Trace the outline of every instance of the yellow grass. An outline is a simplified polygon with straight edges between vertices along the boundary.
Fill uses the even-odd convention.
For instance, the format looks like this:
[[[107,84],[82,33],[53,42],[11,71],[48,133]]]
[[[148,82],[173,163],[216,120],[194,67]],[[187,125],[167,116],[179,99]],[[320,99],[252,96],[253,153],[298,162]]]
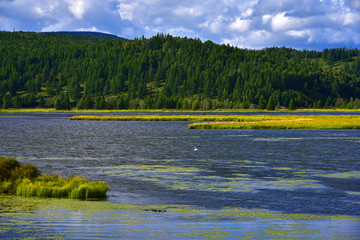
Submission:
[[[195,123],[188,126],[189,129],[312,129],[316,130],[329,129],[360,129],[360,116],[354,115],[310,115],[306,116],[302,115],[283,115],[279,116],[256,116],[258,117],[258,121],[253,121],[252,117],[242,122],[215,122]],[[261,121],[259,119],[264,117]]]
[[[250,116],[230,115],[232,116],[216,115],[174,115],[170,116],[150,115],[142,116],[75,116],[70,118],[70,120],[81,120],[104,121],[243,121]],[[251,120],[255,121],[260,118],[256,116],[251,116]]]
[[[189,129],[360,129],[360,115],[231,115],[227,116],[221,115],[183,115],[163,116],[155,115],[153,116],[76,116],[71,118],[71,120],[82,120],[105,121],[195,121],[200,123],[193,123],[188,126]]]
[[[168,113],[175,112],[181,113],[182,112],[192,113],[194,112],[203,113],[216,112],[221,114],[222,113],[264,113],[273,112],[286,113],[290,112],[293,113],[310,112],[308,113],[315,112],[360,112],[360,109],[299,109],[294,110],[284,109],[271,110],[253,109],[215,109],[206,111],[204,110],[196,110],[196,111],[189,109],[136,109],[118,110],[114,109],[110,110],[86,109],[80,109],[74,108],[70,110],[57,110],[54,108],[28,108],[16,109],[12,108],[8,109],[0,109],[0,113],[34,113],[38,112],[45,113],[49,112],[50,113],[56,112],[79,113],[112,113],[135,112],[157,112],[161,113],[164,112]]]

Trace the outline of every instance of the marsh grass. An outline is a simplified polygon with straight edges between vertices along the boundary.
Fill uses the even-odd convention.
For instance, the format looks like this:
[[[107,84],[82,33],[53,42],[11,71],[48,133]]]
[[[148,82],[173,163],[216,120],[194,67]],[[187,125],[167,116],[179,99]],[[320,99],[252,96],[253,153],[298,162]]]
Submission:
[[[58,176],[54,175],[52,176],[43,176],[39,177],[33,181],[27,179],[23,179],[16,189],[16,195],[21,196],[28,197],[35,196],[39,197],[58,198],[62,198],[83,199],[87,200],[92,199],[98,199],[105,198],[108,188],[105,182],[89,182],[84,178],[79,176],[71,177],[65,179]]]
[[[193,123],[188,126],[189,129],[298,129],[321,130],[333,130],[337,129],[360,130],[360,116],[354,115],[288,115],[272,116],[268,116],[258,115],[255,120],[253,116],[243,116],[242,121],[235,121],[227,122],[223,121],[199,123]]]
[[[40,171],[34,166],[30,164],[20,164],[15,158],[4,158],[0,156],[0,193],[8,193],[26,197],[34,197],[61,198],[84,199],[86,200],[106,198],[106,194],[109,188],[105,182],[99,181],[94,182],[88,181],[83,176],[76,176],[67,178],[63,178],[58,175],[41,175]]]
[[[74,120],[109,121],[239,121],[261,121],[264,119],[268,119],[267,116],[262,116],[261,118],[257,116],[229,115],[230,116],[218,115],[197,115],[199,116],[191,115],[182,115],[162,116],[158,115],[150,116],[145,115],[141,116],[75,116],[70,118],[70,120]]]
[[[192,115],[184,115],[162,116],[158,115],[152,116],[144,116],[75,116],[69,119],[74,120],[108,121],[195,121],[200,123],[193,123],[188,126],[189,129],[309,129],[318,130],[345,129],[360,130],[360,115],[231,115],[227,116],[221,115],[200,115],[196,116]]]
[[[11,108],[9,109],[0,109],[0,113],[49,113],[58,112],[81,113],[122,113],[127,112],[125,113],[134,112],[148,112],[155,113],[153,112],[166,113],[180,113],[184,112],[189,113],[211,113],[215,112],[220,113],[266,113],[270,112],[287,113],[300,113],[305,112],[309,113],[314,112],[360,112],[360,109],[339,109],[335,108],[327,109],[312,109],[314,108],[306,109],[298,109],[294,110],[284,109],[269,110],[257,109],[221,109],[203,110],[181,109],[134,109],[116,110],[114,109],[110,110],[88,109],[78,109],[74,108],[70,110],[57,110],[54,108],[25,108],[17,109]]]

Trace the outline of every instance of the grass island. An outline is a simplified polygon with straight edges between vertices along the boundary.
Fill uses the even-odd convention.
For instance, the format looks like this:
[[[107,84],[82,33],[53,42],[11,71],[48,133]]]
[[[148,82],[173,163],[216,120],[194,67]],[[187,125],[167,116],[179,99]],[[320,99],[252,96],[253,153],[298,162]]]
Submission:
[[[76,176],[65,178],[63,178],[56,174],[50,175],[42,175],[38,169],[38,168],[30,164],[22,164],[14,158],[7,158],[0,156],[0,193],[13,194],[18,196],[31,197],[64,198],[80,199],[85,200],[106,198],[106,194],[109,189],[108,185],[102,181],[87,181],[83,176]]]
[[[193,121],[198,123],[192,123],[188,125],[188,129],[306,129],[310,130],[341,129],[357,130],[360,129],[360,115],[231,115],[227,116],[223,115],[184,115],[162,116],[157,115],[155,116],[75,116],[70,119],[73,120],[81,120],[104,121]]]

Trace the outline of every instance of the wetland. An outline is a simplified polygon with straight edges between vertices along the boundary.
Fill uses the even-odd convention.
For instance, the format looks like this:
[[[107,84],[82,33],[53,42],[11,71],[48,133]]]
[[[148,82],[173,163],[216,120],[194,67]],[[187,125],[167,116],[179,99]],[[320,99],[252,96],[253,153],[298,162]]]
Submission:
[[[77,113],[1,113],[0,118],[0,156],[17,158],[20,163],[36,165],[42,173],[55,174],[68,177],[80,174],[93,181],[106,181],[110,187],[105,201],[83,201],[68,199],[25,198],[9,195],[0,195],[0,239],[32,238],[63,239],[104,238],[142,239],[146,238],[169,239],[242,239],[251,238],[272,239],[276,238],[347,239],[357,239],[360,234],[360,134],[358,130],[298,130],[218,129],[214,130],[188,129],[189,121],[69,121]],[[116,113],[120,116],[135,115],[128,113]]]

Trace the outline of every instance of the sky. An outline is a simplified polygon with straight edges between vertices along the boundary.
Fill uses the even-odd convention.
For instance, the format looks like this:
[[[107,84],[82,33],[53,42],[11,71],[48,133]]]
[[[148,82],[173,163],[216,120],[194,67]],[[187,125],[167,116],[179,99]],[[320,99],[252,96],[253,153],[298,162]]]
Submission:
[[[129,39],[144,37],[149,38],[159,33],[191,38],[199,38],[203,41],[210,40],[219,44],[229,44],[240,48],[261,49],[266,47],[283,46],[297,49],[320,50],[339,47],[354,48],[360,48],[360,0],[198,0],[47,0],[0,0],[0,31],[24,31],[41,32],[64,31],[98,31],[112,34]]]

